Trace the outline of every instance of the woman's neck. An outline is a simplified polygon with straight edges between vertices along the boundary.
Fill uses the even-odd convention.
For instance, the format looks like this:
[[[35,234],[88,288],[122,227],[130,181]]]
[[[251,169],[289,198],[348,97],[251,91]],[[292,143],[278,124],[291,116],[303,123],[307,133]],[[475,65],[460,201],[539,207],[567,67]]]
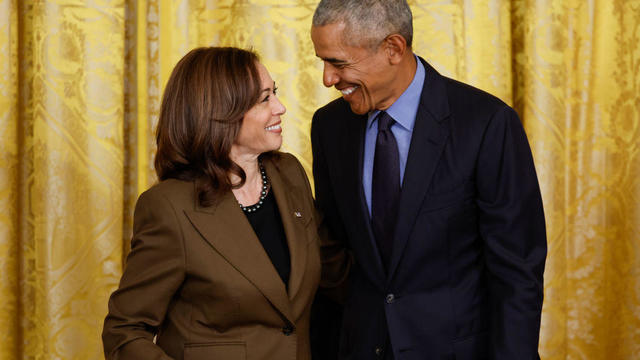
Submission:
[[[245,182],[241,187],[231,190],[240,204],[246,206],[254,204],[259,201],[262,189],[262,178],[258,162],[258,155],[239,155],[233,156],[233,153],[230,159],[242,168],[245,173]],[[230,179],[233,185],[239,183],[240,179],[236,174],[230,174]]]

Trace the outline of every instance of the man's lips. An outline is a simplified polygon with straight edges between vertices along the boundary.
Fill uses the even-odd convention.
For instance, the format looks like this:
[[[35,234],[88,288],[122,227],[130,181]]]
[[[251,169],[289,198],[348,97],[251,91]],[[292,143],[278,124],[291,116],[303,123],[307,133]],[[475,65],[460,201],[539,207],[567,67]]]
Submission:
[[[358,85],[354,85],[354,86],[347,87],[339,90],[344,96],[347,96],[351,94],[360,87]]]

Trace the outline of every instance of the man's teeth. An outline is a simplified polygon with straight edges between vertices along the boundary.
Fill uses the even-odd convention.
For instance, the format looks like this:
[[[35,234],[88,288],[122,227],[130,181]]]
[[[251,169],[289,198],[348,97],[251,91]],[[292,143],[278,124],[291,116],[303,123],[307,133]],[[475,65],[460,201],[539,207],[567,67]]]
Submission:
[[[352,86],[354,87],[345,88],[347,89],[340,90],[343,95],[349,95],[355,91],[359,86]]]
[[[281,128],[281,125],[279,124],[275,125],[274,125],[266,127],[265,130],[269,131],[279,129]]]

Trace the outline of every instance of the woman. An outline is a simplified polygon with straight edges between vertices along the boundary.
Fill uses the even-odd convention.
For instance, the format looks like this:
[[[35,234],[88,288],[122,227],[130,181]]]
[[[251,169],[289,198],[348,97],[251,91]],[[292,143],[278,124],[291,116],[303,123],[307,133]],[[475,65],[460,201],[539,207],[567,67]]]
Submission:
[[[309,359],[309,320],[310,306],[320,278],[320,262],[317,229],[313,201],[308,181],[301,165],[292,155],[277,152],[282,142],[280,117],[286,110],[276,96],[276,85],[254,53],[234,48],[199,48],[190,52],[176,65],[165,89],[157,132],[157,150],[155,165],[160,182],[141,195],[136,206],[131,249],[119,287],[111,296],[103,333],[105,352],[107,359]]]

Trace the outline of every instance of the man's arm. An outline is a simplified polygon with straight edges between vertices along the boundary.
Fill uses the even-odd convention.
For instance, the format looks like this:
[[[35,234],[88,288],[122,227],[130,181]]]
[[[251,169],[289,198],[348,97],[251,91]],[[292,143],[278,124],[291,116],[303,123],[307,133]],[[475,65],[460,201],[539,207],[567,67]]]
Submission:
[[[314,301],[311,316],[311,342],[313,358],[324,359],[337,359],[342,315],[342,306],[335,300],[337,292],[342,298],[345,291],[349,267],[348,263],[349,257],[345,244],[346,234],[339,215],[329,176],[329,172],[320,137],[319,122],[319,116],[317,111],[313,118],[311,129],[311,135],[313,158],[313,169],[316,204],[318,211],[322,218],[319,222],[320,248],[322,264],[322,276],[319,290]]]
[[[516,112],[505,106],[495,113],[486,129],[477,164],[477,180],[479,216],[479,229],[484,242],[490,301],[490,359],[538,359],[538,345],[541,313],[543,298],[543,275],[547,249],[544,215],[540,192],[529,144]]]

